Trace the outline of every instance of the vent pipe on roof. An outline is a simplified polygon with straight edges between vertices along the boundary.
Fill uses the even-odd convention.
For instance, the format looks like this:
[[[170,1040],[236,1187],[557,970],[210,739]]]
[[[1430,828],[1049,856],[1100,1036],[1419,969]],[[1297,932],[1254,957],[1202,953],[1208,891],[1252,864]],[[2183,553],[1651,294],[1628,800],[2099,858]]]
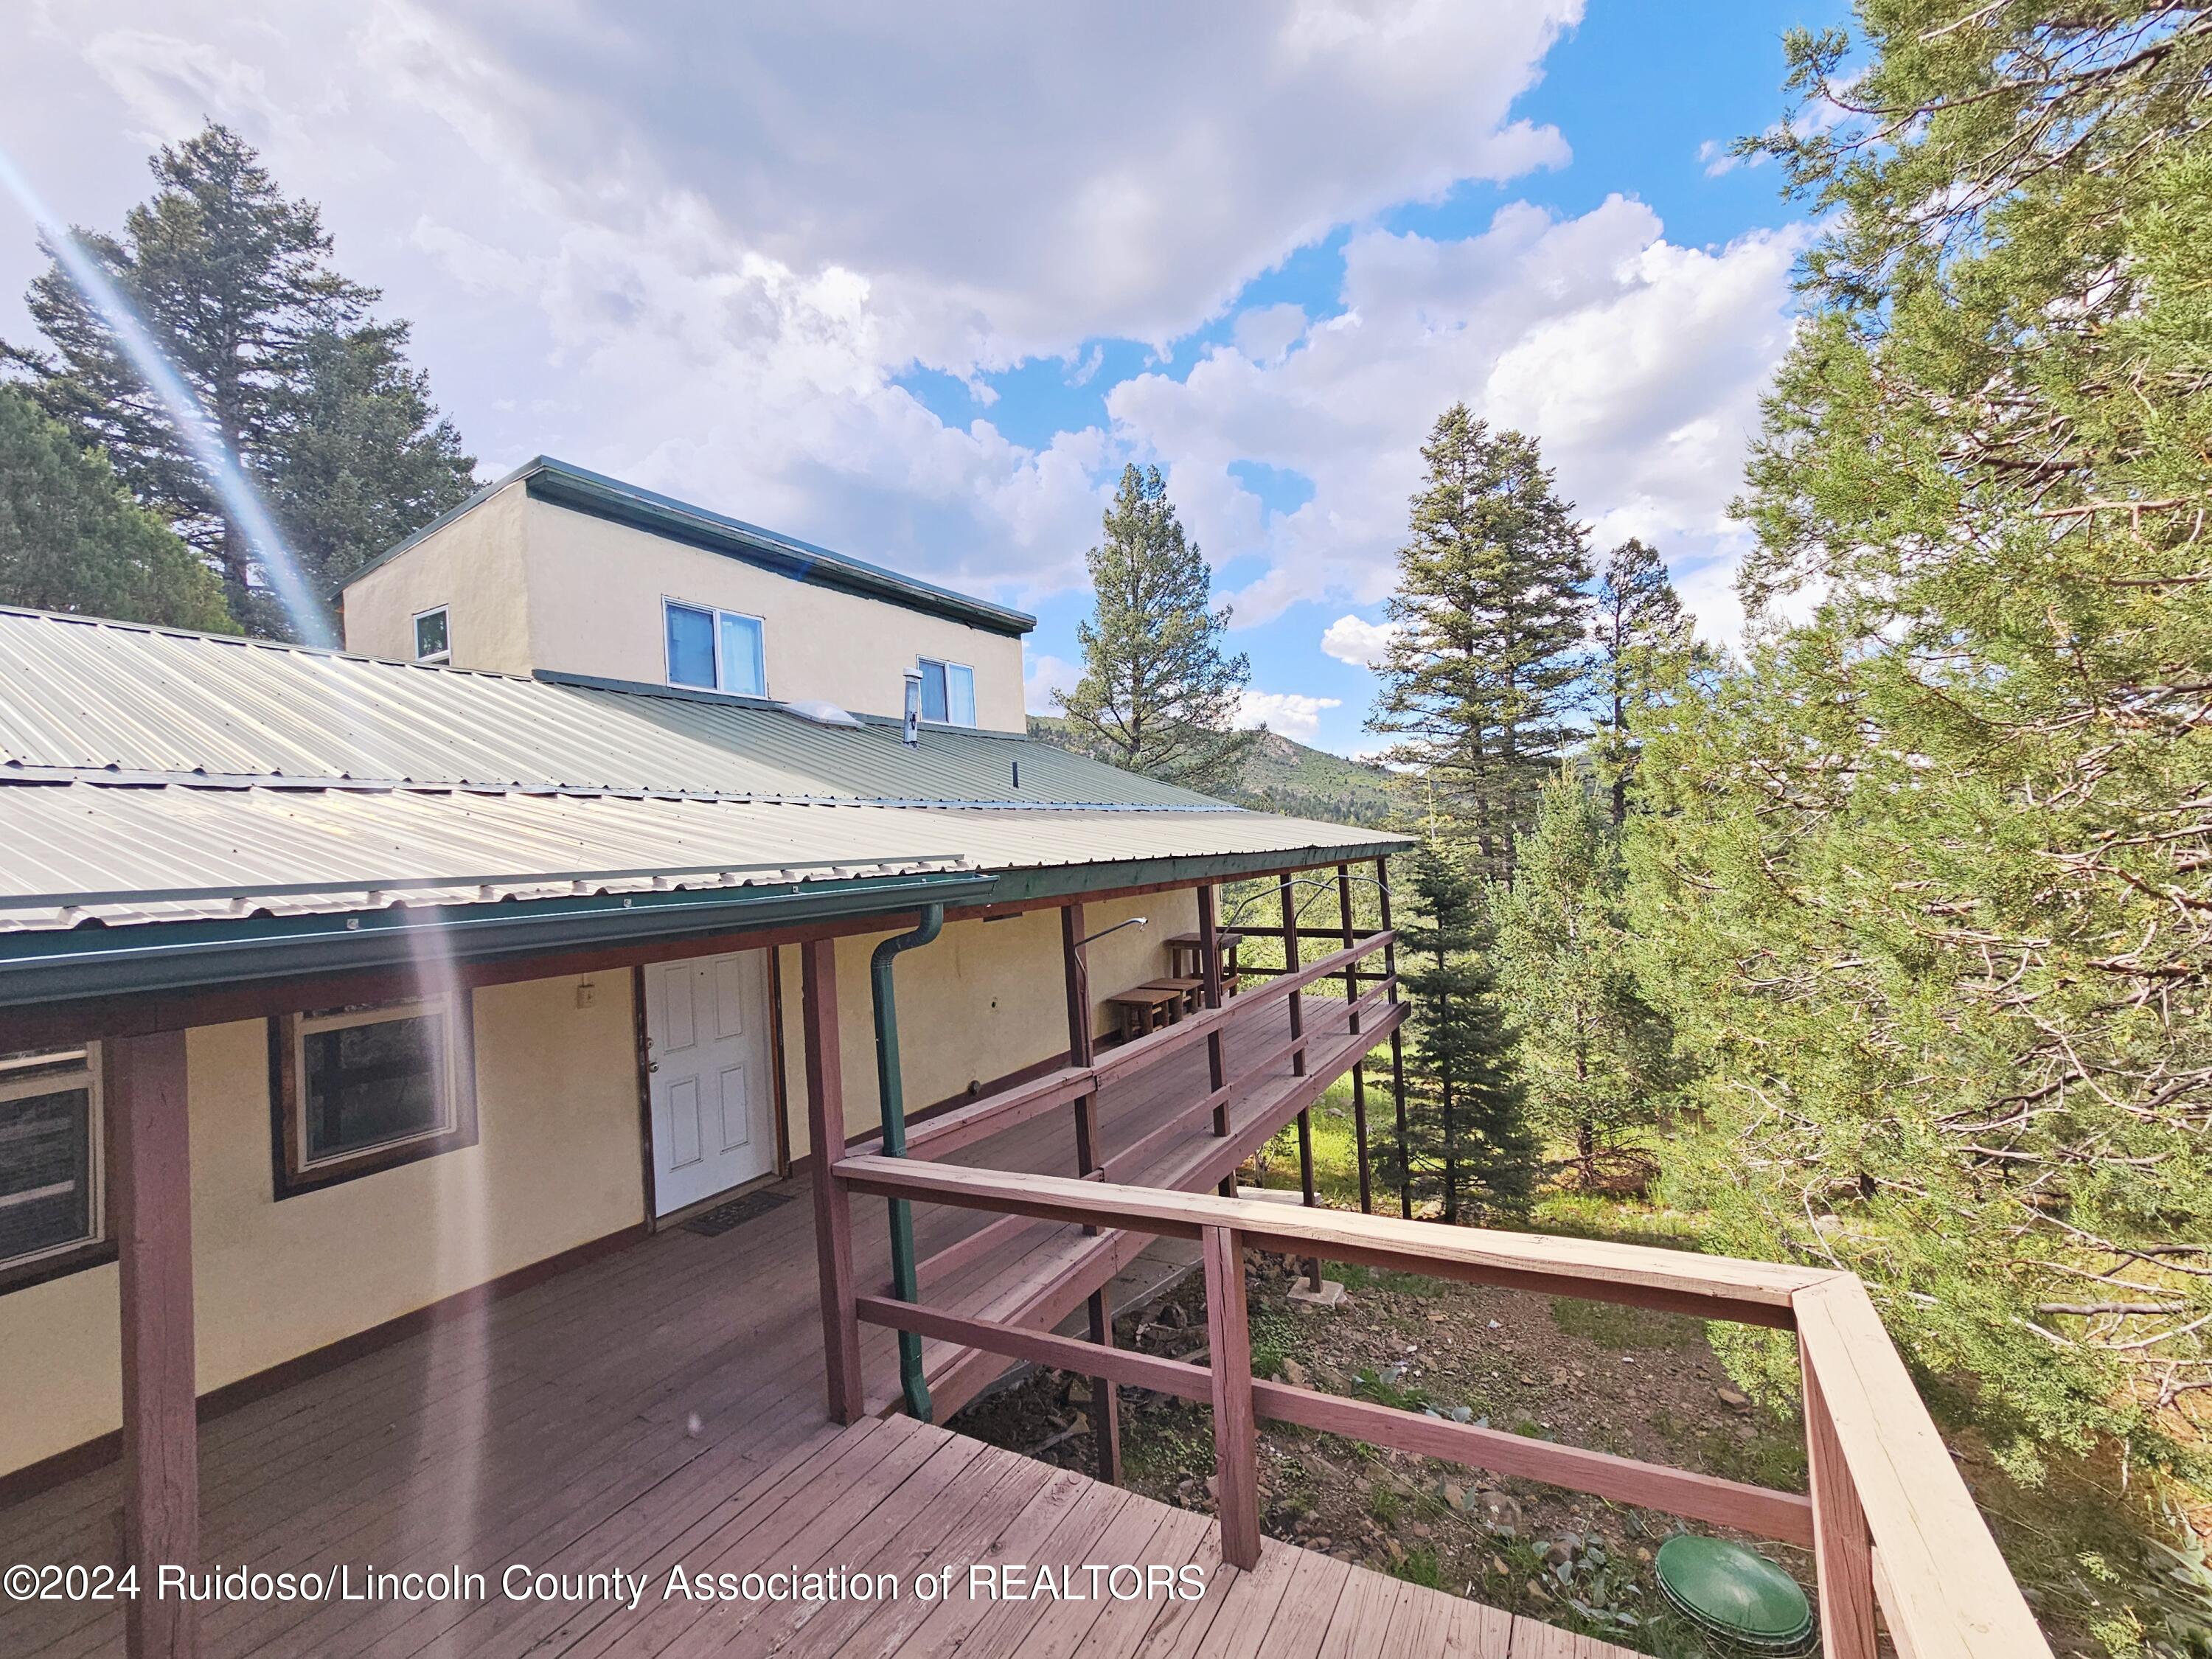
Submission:
[[[904,671],[903,722],[902,740],[909,746],[918,745],[921,714],[922,677],[918,668]]]

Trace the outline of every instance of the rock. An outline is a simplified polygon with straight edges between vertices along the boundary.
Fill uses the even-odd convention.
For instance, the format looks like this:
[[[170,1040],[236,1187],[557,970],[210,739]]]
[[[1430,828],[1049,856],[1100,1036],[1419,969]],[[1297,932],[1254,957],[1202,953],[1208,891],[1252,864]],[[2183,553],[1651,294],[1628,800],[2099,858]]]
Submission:
[[[1333,1540],[1330,1536],[1324,1534],[1314,1536],[1310,1541],[1310,1547],[1319,1551],[1327,1551],[1332,1547]]]
[[[1072,1381],[1068,1389],[1067,1398],[1072,1404],[1086,1405],[1091,1401],[1092,1395],[1090,1383],[1087,1379],[1079,1377]]]
[[[1415,1522],[1410,1529],[1418,1539],[1428,1540],[1433,1536],[1432,1528],[1423,1522]]]
[[[1281,1364],[1281,1373],[1283,1380],[1292,1386],[1304,1388],[1309,1385],[1310,1378],[1305,1367],[1296,1358],[1285,1356]]]
[[[1538,1580],[1532,1577],[1527,1581],[1525,1589],[1530,1597],[1535,1599],[1547,1599],[1547,1593]]]
[[[1565,1565],[1572,1559],[1572,1550],[1565,1541],[1553,1540],[1544,1545],[1540,1558],[1547,1566],[1556,1566]]]
[[[1748,1407],[1751,1402],[1747,1395],[1732,1387],[1723,1386],[1717,1389],[1717,1397],[1723,1404],[1735,1409],[1744,1409]]]
[[[1445,1501],[1455,1508],[1465,1510],[1468,1506],[1468,1492],[1465,1487],[1455,1483],[1446,1482],[1441,1491]]]

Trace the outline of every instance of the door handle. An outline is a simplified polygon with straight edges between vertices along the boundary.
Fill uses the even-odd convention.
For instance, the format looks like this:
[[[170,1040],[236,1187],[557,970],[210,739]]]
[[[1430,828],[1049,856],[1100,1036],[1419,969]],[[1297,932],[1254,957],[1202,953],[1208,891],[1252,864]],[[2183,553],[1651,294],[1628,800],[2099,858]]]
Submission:
[[[659,1068],[657,1061],[648,1062],[647,1069],[649,1073],[657,1073]]]

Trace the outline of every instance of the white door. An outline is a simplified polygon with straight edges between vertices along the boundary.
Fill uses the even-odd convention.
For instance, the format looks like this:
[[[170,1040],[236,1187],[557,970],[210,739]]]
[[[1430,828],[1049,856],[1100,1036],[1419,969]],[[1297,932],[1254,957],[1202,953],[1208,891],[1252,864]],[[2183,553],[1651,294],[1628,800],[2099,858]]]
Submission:
[[[773,1170],[775,1163],[766,953],[757,951],[648,965],[645,969],[656,1214],[665,1215]]]

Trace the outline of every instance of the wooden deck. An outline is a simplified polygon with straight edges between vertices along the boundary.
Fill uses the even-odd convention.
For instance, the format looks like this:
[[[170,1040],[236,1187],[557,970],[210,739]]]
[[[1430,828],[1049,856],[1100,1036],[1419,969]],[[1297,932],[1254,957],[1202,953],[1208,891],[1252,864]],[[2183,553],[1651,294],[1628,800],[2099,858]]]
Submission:
[[[1222,1567],[1212,1522],[902,1417],[837,1429],[823,1415],[810,1213],[803,1182],[778,1188],[792,1200],[718,1238],[676,1230],[222,1417],[203,1429],[204,1561],[277,1571],[465,1569],[487,1574],[489,1597],[453,1601],[223,1602],[201,1610],[209,1656],[629,1656],[733,1652],[831,1655],[1085,1653],[1283,1656],[1383,1652],[1600,1659],[1615,1650],[1310,1553],[1271,1543],[1255,1573]],[[696,1573],[823,1565],[910,1577],[920,1566],[957,1565],[962,1588],[945,1603],[699,1604],[662,1597],[672,1565]],[[1200,1565],[1210,1587],[1200,1601],[969,1601],[964,1587],[970,1562]],[[112,1561],[117,1554],[118,1480],[109,1469],[0,1512],[0,1563]],[[0,1602],[0,1652],[50,1659],[120,1652],[124,1622],[118,1609]],[[648,1582],[639,1605],[505,1600],[500,1574],[513,1563],[573,1575],[621,1568]],[[861,1234],[866,1271],[884,1271],[881,1220]],[[888,1333],[870,1332],[871,1376],[892,1370]]]

